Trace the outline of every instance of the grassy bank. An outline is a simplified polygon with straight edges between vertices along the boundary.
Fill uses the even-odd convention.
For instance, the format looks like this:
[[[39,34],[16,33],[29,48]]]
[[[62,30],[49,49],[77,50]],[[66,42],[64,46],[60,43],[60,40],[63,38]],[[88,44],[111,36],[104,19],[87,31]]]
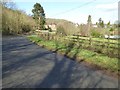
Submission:
[[[118,63],[118,59],[116,58],[111,58],[102,54],[97,54],[99,53],[94,52],[84,49],[80,48],[80,46],[77,46],[71,41],[62,42],[55,40],[48,41],[36,36],[37,35],[30,35],[32,36],[28,36],[28,37],[31,41],[36,43],[37,44],[46,48],[50,50],[52,50],[65,55],[71,58],[76,59],[76,61],[81,62],[81,60],[89,63],[92,64],[96,65],[104,69],[105,69],[116,72],[119,70]]]
[[[5,35],[16,35],[30,32],[31,31],[35,28],[33,28],[35,25],[35,21],[31,18],[33,17],[28,16],[25,12],[21,11],[22,10],[14,9],[15,10],[5,7],[4,5],[0,4],[0,8],[2,8],[2,13],[1,11],[2,17],[2,34]]]

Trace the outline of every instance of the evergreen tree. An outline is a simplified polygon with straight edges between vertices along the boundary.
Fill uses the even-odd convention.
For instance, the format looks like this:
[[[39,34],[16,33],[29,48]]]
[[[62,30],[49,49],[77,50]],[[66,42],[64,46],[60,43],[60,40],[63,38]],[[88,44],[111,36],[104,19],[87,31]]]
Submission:
[[[103,22],[102,21],[101,17],[100,19],[99,17],[99,23]]]
[[[45,15],[43,7],[38,3],[37,3],[35,4],[34,5],[34,9],[32,9],[33,15],[33,20],[34,18],[39,28],[40,29],[44,29],[45,19]]]
[[[100,17],[99,19],[99,24],[98,22],[99,25],[97,26],[104,28],[104,22]]]
[[[96,25],[98,25],[98,22],[96,22]]]
[[[110,20],[107,24],[108,29],[110,26]]]
[[[104,21],[102,21],[100,25],[103,29],[104,27]]]
[[[91,33],[90,35],[91,31],[90,31],[92,23],[91,19],[91,15],[89,15],[88,18],[87,22],[88,24],[88,34],[91,38]]]
[[[88,18],[87,22],[90,24],[92,23],[91,19],[91,15],[89,15]]]

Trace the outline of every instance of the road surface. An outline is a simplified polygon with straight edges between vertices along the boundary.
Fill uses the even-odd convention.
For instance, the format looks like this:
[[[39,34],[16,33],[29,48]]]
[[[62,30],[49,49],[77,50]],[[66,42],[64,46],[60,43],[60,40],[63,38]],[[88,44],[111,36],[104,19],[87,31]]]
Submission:
[[[3,37],[2,52],[3,56],[2,57],[2,84],[3,88],[118,88],[118,79],[106,75],[96,70],[94,70],[84,65],[84,63],[78,63],[66,57],[47,50],[47,49],[42,48],[31,42],[27,39],[26,38],[21,36],[16,36],[12,37],[10,36],[6,36],[8,37]]]

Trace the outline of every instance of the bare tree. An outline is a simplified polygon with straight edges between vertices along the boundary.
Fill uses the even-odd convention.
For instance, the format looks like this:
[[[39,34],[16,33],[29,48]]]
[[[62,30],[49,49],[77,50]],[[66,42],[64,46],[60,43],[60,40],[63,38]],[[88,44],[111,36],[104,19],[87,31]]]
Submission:
[[[0,3],[2,3],[3,6],[9,8],[9,9],[13,9],[13,10],[17,9],[17,7],[15,3],[16,2],[14,2],[11,0],[5,0],[1,2]]]

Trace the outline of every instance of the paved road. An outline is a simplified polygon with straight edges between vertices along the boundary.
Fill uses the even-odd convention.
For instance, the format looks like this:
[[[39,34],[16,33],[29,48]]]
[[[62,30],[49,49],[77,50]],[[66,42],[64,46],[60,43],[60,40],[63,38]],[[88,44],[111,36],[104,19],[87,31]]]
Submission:
[[[95,70],[93,70],[87,67],[82,63],[80,63],[80,64],[65,57],[52,52],[38,46],[34,44],[28,40],[24,37],[4,37],[3,40],[3,65],[2,70],[3,88],[13,88],[17,87],[22,88],[47,88],[86,88],[117,88],[118,86],[118,80],[114,78],[101,73],[99,71]]]

